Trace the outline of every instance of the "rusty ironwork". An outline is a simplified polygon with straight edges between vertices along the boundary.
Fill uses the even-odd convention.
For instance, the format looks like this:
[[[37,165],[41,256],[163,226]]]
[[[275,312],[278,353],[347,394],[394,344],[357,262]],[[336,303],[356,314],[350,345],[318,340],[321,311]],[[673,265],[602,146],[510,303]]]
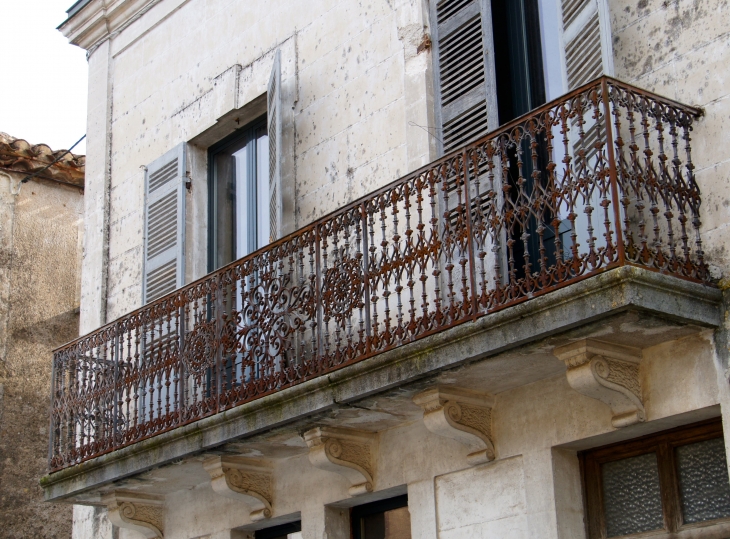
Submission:
[[[699,282],[709,282],[700,235],[700,193],[694,177],[690,143],[691,126],[699,111],[604,76],[514,121],[463,148],[356,201],[270,245],[54,351],[50,469],[58,470],[231,408],[374,355],[543,294],[617,266],[633,265]]]

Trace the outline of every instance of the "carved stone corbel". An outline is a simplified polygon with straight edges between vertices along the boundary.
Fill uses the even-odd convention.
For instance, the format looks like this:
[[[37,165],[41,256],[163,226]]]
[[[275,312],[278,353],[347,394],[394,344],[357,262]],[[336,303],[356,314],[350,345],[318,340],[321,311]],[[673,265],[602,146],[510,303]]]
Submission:
[[[256,521],[271,518],[272,514],[273,494],[273,469],[267,462],[257,459],[234,456],[216,456],[204,461],[203,466],[211,477],[211,486],[216,493],[226,497],[242,501],[251,508],[250,519]]]
[[[315,466],[321,469],[341,474],[349,480],[351,485],[348,491],[351,497],[373,491],[374,486],[374,465],[377,446],[377,434],[351,429],[324,427],[318,427],[304,433],[303,437],[309,448],[309,460]]]
[[[641,349],[586,339],[571,344],[555,348],[553,354],[566,364],[568,382],[573,389],[586,396],[602,401],[610,407],[613,413],[612,426],[619,428],[645,421],[645,415],[639,373],[639,365],[641,358]]]
[[[142,534],[146,539],[164,539],[164,498],[160,496],[148,495],[136,492],[119,490],[106,495],[102,498],[102,502],[107,506],[108,518],[115,526],[136,531]]]
[[[494,398],[490,395],[455,387],[439,386],[423,392],[413,397],[413,401],[424,410],[424,425],[435,434],[456,440],[468,447],[470,451],[467,457],[467,463],[474,465],[490,461],[496,458],[491,429],[491,413],[494,403]]]

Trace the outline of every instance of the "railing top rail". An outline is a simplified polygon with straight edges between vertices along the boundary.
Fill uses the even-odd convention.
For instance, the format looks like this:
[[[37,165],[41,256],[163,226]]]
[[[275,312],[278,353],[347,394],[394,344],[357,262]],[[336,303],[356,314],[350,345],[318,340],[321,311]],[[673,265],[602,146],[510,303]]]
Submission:
[[[326,223],[376,197],[444,163],[457,157],[470,147],[475,147],[510,131],[530,118],[535,117],[593,88],[598,88],[605,82],[655,100],[671,107],[676,108],[695,118],[700,117],[705,113],[701,108],[690,106],[642,89],[615,78],[603,75],[529,112],[446,154],[438,159],[387,184],[329,213],[277,240],[200,278],[177,289],[110,322],[55,349],[54,354],[77,344],[89,336],[107,331],[116,325],[168,301],[180,294],[199,286],[207,281],[213,281],[220,275],[234,267],[260,256],[263,252],[271,251],[297,237]]]

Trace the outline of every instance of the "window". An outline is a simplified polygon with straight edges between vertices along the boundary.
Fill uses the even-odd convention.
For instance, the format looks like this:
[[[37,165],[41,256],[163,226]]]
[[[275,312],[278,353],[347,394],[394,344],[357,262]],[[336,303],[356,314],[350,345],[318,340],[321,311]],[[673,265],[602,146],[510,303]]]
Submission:
[[[604,73],[612,73],[612,64],[606,0],[429,0],[435,81],[436,120],[441,152],[449,152],[475,139],[544,103],[548,92],[546,80],[550,81],[550,98],[582,85]]]
[[[691,537],[697,539],[730,537],[730,486],[724,440],[720,420],[707,422],[585,452],[580,455],[584,476],[587,524],[590,539],[621,537],[641,537],[674,538]]]
[[[431,0],[430,13],[435,82],[435,117],[440,151],[444,153],[454,150],[544,104],[549,96],[553,98],[612,70],[606,0]],[[502,274],[510,278],[520,281],[544,267],[550,268],[557,263],[556,233],[565,258],[569,257],[573,231],[564,208],[559,208],[555,216],[555,209],[514,219],[505,231]],[[527,136],[507,147],[508,163],[506,180],[510,187],[499,204],[521,206],[512,215],[523,215],[526,201],[538,196],[550,177],[545,165],[549,162],[548,143],[541,133],[534,142]],[[579,212],[578,220],[587,220],[585,212]],[[579,229],[576,233],[582,240],[585,233]],[[592,201],[595,208],[601,201]]]
[[[282,203],[281,198],[281,55],[278,49],[275,54],[267,91],[267,112],[265,116],[243,128],[209,149],[208,161],[209,169],[209,271],[214,271],[224,265],[249,254],[275,240],[281,236]]]
[[[265,118],[261,118],[209,149],[211,238],[210,271],[214,270],[245,256],[269,243],[270,235],[269,194],[269,140]]]
[[[407,507],[408,503],[407,494],[395,498],[371,503],[353,508],[351,513],[352,533],[352,539],[411,539],[410,514]]]
[[[256,531],[254,535],[254,539],[301,539],[301,522],[295,522]]]

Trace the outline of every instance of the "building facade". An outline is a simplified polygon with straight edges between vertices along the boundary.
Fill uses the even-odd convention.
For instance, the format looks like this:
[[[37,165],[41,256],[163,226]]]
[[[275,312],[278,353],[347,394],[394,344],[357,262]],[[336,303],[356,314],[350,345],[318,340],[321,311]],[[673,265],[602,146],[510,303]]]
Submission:
[[[725,291],[728,210],[726,138],[729,7],[720,1],[488,0],[318,0],[313,2],[200,0],[80,0],[59,29],[89,55],[89,95],[80,338],[55,351],[48,475],[41,480],[48,501],[74,503],[74,538],[108,537],[225,538],[253,537],[464,538],[724,537],[730,534],[730,486],[727,473],[728,352]]]
[[[48,357],[54,349],[78,335],[79,321],[80,274],[83,220],[84,157],[61,151],[53,151],[45,144],[33,145],[0,132],[0,232],[2,240],[0,323],[0,518],[3,538],[29,537],[50,538],[68,537],[72,527],[72,509],[66,504],[46,504],[38,481],[48,471],[44,456],[47,450],[49,406],[52,368]]]

